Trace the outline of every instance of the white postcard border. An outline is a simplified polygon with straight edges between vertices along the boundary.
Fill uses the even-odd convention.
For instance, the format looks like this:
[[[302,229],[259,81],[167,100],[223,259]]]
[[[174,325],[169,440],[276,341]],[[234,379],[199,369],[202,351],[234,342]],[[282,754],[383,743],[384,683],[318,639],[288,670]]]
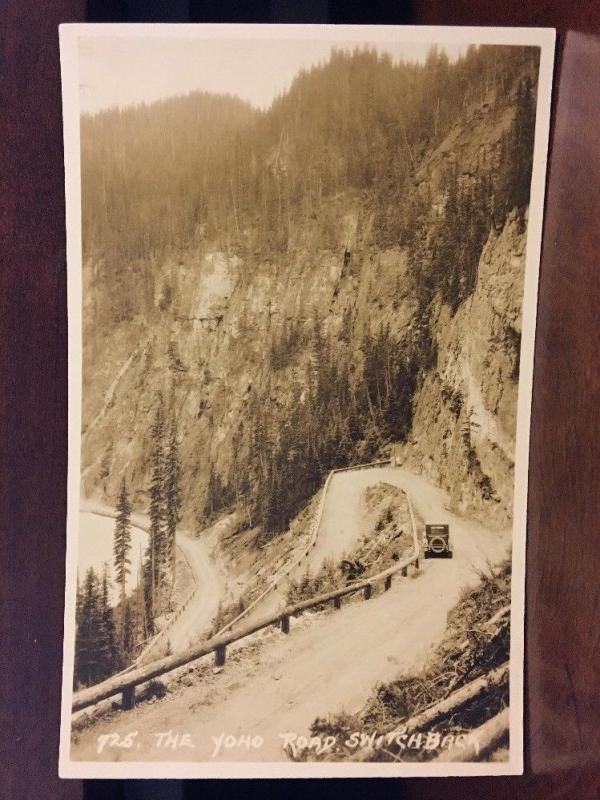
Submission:
[[[179,778],[426,777],[523,774],[523,710],[525,565],[530,422],[537,299],[550,116],[551,91],[554,60],[555,30],[540,28],[513,28],[311,25],[169,24],[61,24],[60,35],[66,190],[68,329],[68,455],[66,581],[59,774],[62,778]],[[214,39],[313,40],[377,43],[398,40],[408,42],[539,46],[540,58],[534,153],[526,254],[526,267],[522,313],[522,332],[516,442],[511,597],[510,706],[510,740],[509,761],[502,763],[418,763],[172,762],[83,762],[70,759],[71,714],[74,654],[80,476],[82,376],[82,254],[80,154],[79,39],[83,37],[142,37]]]

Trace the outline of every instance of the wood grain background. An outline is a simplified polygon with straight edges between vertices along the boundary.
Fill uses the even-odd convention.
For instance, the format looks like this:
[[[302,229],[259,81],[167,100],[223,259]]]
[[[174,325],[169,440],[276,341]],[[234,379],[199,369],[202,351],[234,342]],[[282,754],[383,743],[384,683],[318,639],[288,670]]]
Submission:
[[[258,798],[267,793],[306,800],[340,792],[347,798],[390,795],[400,798],[585,800],[600,797],[600,495],[599,488],[600,324],[600,99],[600,39],[587,34],[600,33],[600,3],[571,0],[436,0],[408,3],[379,0],[354,6],[344,0],[208,0],[204,2],[121,0],[1,0],[0,5],[0,187],[0,525],[2,554],[0,585],[0,796],[6,800],[154,799],[215,797]],[[560,35],[540,290],[531,445],[528,545],[526,689],[526,776],[514,778],[377,781],[195,782],[60,781],[57,777],[65,543],[67,413],[67,348],[63,161],[57,25],[84,20],[307,21],[554,26]]]

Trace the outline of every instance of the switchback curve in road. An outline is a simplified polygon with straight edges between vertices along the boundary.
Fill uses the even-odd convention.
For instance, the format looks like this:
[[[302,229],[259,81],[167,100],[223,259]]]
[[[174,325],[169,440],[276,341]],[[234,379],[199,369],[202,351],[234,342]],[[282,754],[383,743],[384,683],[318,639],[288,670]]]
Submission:
[[[222,672],[206,675],[167,700],[150,706],[140,706],[122,715],[121,724],[126,727],[133,725],[149,735],[170,729],[190,732],[196,747],[188,751],[169,751],[168,760],[211,761],[213,738],[223,732],[235,735],[261,735],[265,742],[259,753],[240,750],[222,752],[217,758],[228,761],[245,760],[278,761],[286,759],[280,734],[290,731],[305,735],[315,718],[343,711],[358,711],[378,682],[391,680],[400,673],[422,667],[433,646],[440,641],[446,628],[447,613],[459,599],[462,589],[477,584],[478,572],[506,556],[511,537],[449,512],[445,493],[421,477],[399,468],[388,467],[364,471],[361,476],[338,484],[345,486],[325,516],[325,526],[334,525],[331,541],[336,543],[340,520],[337,511],[348,506],[359,488],[382,480],[408,490],[416,510],[426,522],[449,522],[454,549],[453,560],[421,560],[420,572],[407,578],[396,577],[390,590],[360,602],[345,603],[341,611],[318,615],[308,614],[293,620],[289,637],[272,630],[256,635],[264,643],[245,654],[243,641],[231,651],[240,655],[228,660]],[[96,736],[111,730],[111,722],[100,722],[81,733],[72,755],[78,759],[93,759]],[[144,748],[130,755],[134,758],[156,758],[161,756]]]

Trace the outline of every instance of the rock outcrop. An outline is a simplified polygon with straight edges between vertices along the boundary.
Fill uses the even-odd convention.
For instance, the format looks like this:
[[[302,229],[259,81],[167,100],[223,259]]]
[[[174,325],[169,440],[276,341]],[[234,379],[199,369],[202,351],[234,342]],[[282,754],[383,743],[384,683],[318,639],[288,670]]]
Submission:
[[[419,270],[405,247],[376,247],[373,235],[374,218],[366,194],[348,191],[328,200],[328,219],[338,219],[325,248],[319,222],[307,217],[285,255],[261,259],[259,252],[230,253],[205,240],[164,262],[138,264],[141,297],[117,324],[108,324],[110,299],[105,287],[107,274],[98,255],[85,261],[83,441],[82,450],[83,494],[102,494],[109,502],[115,497],[122,475],[126,472],[138,506],[145,505],[149,473],[149,434],[158,397],[163,396],[175,414],[181,446],[185,522],[191,527],[212,468],[226,476],[237,445],[236,434],[246,424],[249,396],[256,393],[266,407],[284,408],[304,375],[311,355],[302,345],[282,368],[273,369],[268,353],[292,325],[307,331],[318,317],[331,341],[343,340],[357,365],[363,336],[385,327],[400,341],[417,323]],[[514,213],[499,231],[492,226],[480,258],[475,289],[454,313],[440,300],[431,303],[429,325],[437,356],[435,364],[421,377],[413,400],[414,420],[409,440],[402,445],[402,458],[449,491],[454,509],[504,526],[511,518],[522,299],[526,233]],[[462,176],[477,172],[488,160],[511,121],[510,109],[497,111],[489,101],[476,106],[436,149],[424,155],[413,189],[427,199],[432,217],[443,212],[442,172],[452,162]]]

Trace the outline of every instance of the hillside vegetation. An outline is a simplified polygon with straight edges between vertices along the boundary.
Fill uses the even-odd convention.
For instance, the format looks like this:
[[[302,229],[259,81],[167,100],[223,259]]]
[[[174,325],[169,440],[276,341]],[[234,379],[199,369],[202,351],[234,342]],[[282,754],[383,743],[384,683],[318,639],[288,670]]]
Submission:
[[[455,63],[434,48],[424,64],[396,62],[371,50],[335,51],[328,63],[299,74],[290,89],[263,113],[234,98],[197,93],[131,109],[106,111],[81,120],[85,307],[84,324],[83,489],[114,501],[123,475],[132,489],[133,507],[148,508],[153,424],[159,405],[180,441],[183,520],[191,529],[236,506],[248,525],[279,533],[315,493],[328,469],[371,459],[401,443],[421,470],[442,464],[434,478],[451,491],[455,505],[505,524],[511,513],[512,459],[524,249],[533,139],[538,50],[528,47],[472,47]],[[475,328],[479,335],[469,351],[464,333]]]
[[[505,562],[496,569],[482,572],[478,587],[465,591],[457,604],[448,615],[448,628],[443,641],[433,652],[425,669],[416,674],[401,675],[394,681],[377,686],[364,708],[357,714],[340,714],[327,718],[317,718],[311,727],[311,735],[334,740],[336,745],[327,752],[326,760],[403,761],[426,761],[447,756],[455,743],[464,740],[463,758],[469,742],[468,733],[475,744],[475,753],[467,760],[492,759],[504,760],[508,743],[508,725],[489,735],[485,723],[498,717],[509,706],[510,576],[510,562]],[[364,730],[377,732],[360,747],[352,732]],[[314,752],[309,748],[294,754],[297,760],[315,759]]]

